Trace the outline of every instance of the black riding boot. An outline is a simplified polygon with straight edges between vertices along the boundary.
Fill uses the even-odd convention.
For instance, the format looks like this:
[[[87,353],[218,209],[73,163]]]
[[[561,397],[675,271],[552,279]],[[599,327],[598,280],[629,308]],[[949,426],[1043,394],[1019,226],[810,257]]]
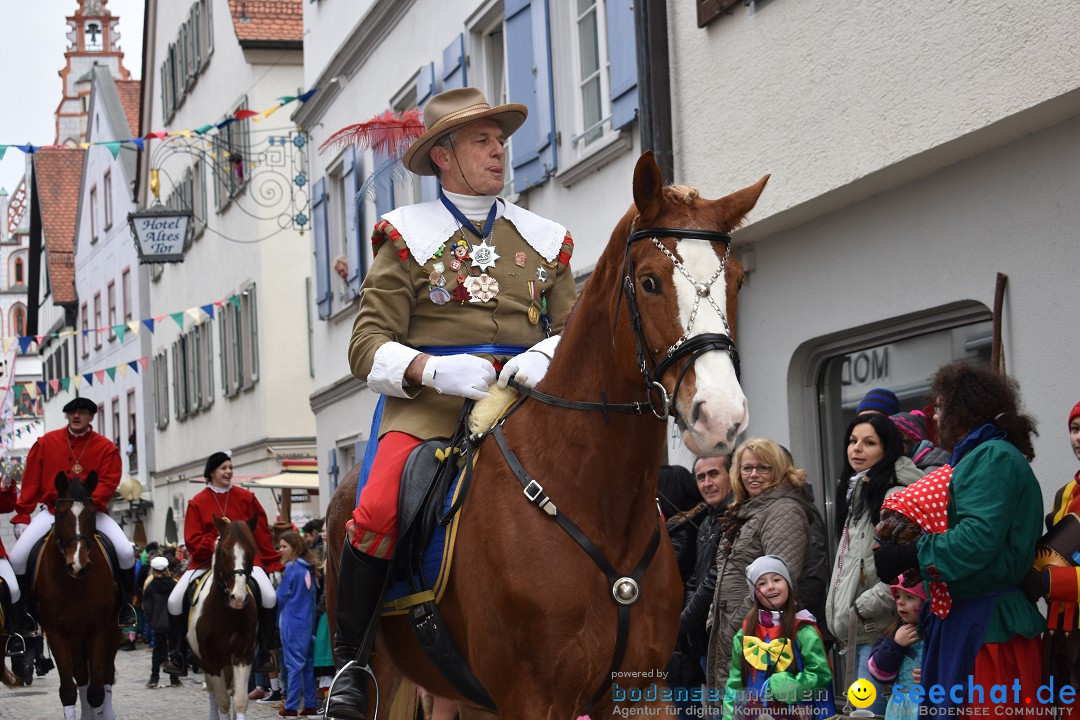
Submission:
[[[21,600],[17,603],[12,602],[10,588],[3,582],[0,586],[0,608],[2,608],[6,626],[8,630],[8,638],[5,648],[5,654],[10,657],[18,657],[24,655],[26,651],[26,643],[23,637],[14,627],[13,619],[17,616],[24,616],[25,612]]]
[[[118,615],[117,624],[121,627],[136,627],[138,623],[137,613],[131,603],[133,599],[135,580],[135,570],[134,566],[128,569],[119,569],[118,575],[121,597],[121,605]]]
[[[258,648],[255,672],[262,673],[271,673],[275,668],[272,655],[274,650],[279,644],[276,624],[277,620],[277,607],[265,608],[260,605],[258,609]]]
[[[366,688],[368,675],[367,669],[374,644],[381,602],[386,585],[388,561],[374,558],[357,552],[346,539],[343,550],[338,578],[337,631],[334,641],[334,658],[339,670],[331,686],[325,713],[326,718],[336,720],[365,720],[369,717]]]
[[[31,579],[28,574],[17,575],[18,584],[21,596],[20,601],[12,604],[11,616],[7,623],[10,630],[24,636],[37,634],[37,623],[29,611],[31,604]]]
[[[184,669],[185,661],[182,649],[185,635],[187,631],[185,622],[186,612],[179,615],[169,614],[169,650],[167,659],[162,665],[161,669],[165,674],[178,675],[182,673]]]

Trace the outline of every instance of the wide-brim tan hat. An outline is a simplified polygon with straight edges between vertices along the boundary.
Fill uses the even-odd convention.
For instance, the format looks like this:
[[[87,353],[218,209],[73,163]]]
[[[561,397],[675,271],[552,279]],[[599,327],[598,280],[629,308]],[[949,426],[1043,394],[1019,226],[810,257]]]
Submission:
[[[469,123],[484,119],[490,119],[498,123],[507,138],[520,127],[527,119],[528,109],[522,104],[509,104],[492,107],[478,88],[466,87],[440,93],[429,100],[424,111],[425,132],[411,144],[403,159],[406,168],[418,175],[434,175],[429,156],[430,151],[437,141],[449,133]]]

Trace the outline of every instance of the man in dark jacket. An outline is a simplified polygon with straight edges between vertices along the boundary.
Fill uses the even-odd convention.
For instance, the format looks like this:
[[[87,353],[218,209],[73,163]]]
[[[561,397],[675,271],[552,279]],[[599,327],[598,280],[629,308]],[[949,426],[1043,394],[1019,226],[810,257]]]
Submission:
[[[694,463],[693,472],[699,490],[704,500],[704,510],[693,514],[698,526],[696,537],[696,559],[693,573],[686,584],[683,609],[681,614],[679,636],[674,657],[669,667],[669,685],[673,687],[696,687],[705,681],[701,660],[706,655],[708,636],[705,623],[715,590],[716,578],[716,557],[720,534],[720,520],[733,498],[729,473],[731,456],[698,458]],[[676,555],[681,549],[676,547]]]
[[[167,604],[169,595],[176,585],[176,580],[169,575],[169,560],[163,556],[157,555],[150,560],[152,577],[143,591],[143,606],[146,617],[154,636],[151,675],[145,687],[154,688],[159,687],[159,673],[161,665],[167,657],[169,645],[169,618]],[[178,675],[170,674],[171,685],[175,686],[182,685]]]

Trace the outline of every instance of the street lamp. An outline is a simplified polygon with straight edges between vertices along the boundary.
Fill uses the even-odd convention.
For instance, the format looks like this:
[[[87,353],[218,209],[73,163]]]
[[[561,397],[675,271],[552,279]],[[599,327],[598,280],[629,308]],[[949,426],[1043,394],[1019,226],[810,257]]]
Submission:
[[[155,197],[154,203],[146,209],[129,213],[128,220],[140,260],[142,264],[173,262],[181,262],[193,236],[194,225],[192,221],[193,215],[191,209],[175,209],[167,207],[160,202],[159,193],[158,170],[154,169],[151,173],[150,187]]]

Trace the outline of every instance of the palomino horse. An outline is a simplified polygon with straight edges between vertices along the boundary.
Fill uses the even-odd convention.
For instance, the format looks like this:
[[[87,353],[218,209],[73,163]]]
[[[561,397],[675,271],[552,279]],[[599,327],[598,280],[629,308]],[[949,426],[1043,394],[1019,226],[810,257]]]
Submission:
[[[523,497],[522,485],[496,441],[483,440],[470,492],[460,511],[453,570],[439,608],[456,644],[504,718],[563,720],[588,712],[592,718],[611,717],[629,708],[620,698],[651,698],[654,682],[662,699],[634,703],[634,712],[674,712],[663,697],[663,670],[675,646],[682,594],[680,577],[666,532],[660,532],[656,500],[659,467],[664,446],[667,412],[675,416],[689,449],[700,455],[728,453],[748,419],[746,402],[737,379],[737,358],[728,325],[743,272],[729,251],[729,234],[754,206],[768,178],[716,201],[703,200],[692,187],[665,187],[651,152],[638,161],[633,180],[634,204],[620,220],[566,324],[558,349],[537,391],[578,403],[577,408],[529,399],[502,422],[505,443],[565,519],[570,517],[610,566],[607,570],[547,513],[535,508],[536,486]],[[381,685],[379,713],[386,713],[400,681],[394,670],[440,695],[463,700],[428,659],[404,616],[387,616],[379,629],[374,668]],[[357,486],[355,471],[348,474],[328,506],[328,612],[336,619],[336,569]],[[631,607],[621,660],[617,658],[620,598]]]
[[[40,623],[46,634],[60,680],[59,696],[64,707],[65,720],[74,720],[76,701],[82,696],[82,717],[112,718],[111,689],[115,674],[114,661],[120,642],[120,633],[116,625],[119,601],[108,560],[102,547],[95,537],[96,511],[92,496],[97,483],[97,472],[91,472],[85,481],[69,480],[62,472],[55,477],[55,484],[58,495],[54,505],[55,517],[52,533],[40,555],[35,583],[35,593]]]
[[[247,582],[251,574],[256,553],[254,534],[257,520],[253,517],[245,521],[230,522],[214,515],[213,522],[219,533],[210,571],[199,590],[192,607],[187,639],[200,667],[204,670],[210,699],[210,720],[229,720],[231,699],[237,720],[245,720],[248,701],[248,684],[255,652],[257,615],[256,599],[249,593]]]

